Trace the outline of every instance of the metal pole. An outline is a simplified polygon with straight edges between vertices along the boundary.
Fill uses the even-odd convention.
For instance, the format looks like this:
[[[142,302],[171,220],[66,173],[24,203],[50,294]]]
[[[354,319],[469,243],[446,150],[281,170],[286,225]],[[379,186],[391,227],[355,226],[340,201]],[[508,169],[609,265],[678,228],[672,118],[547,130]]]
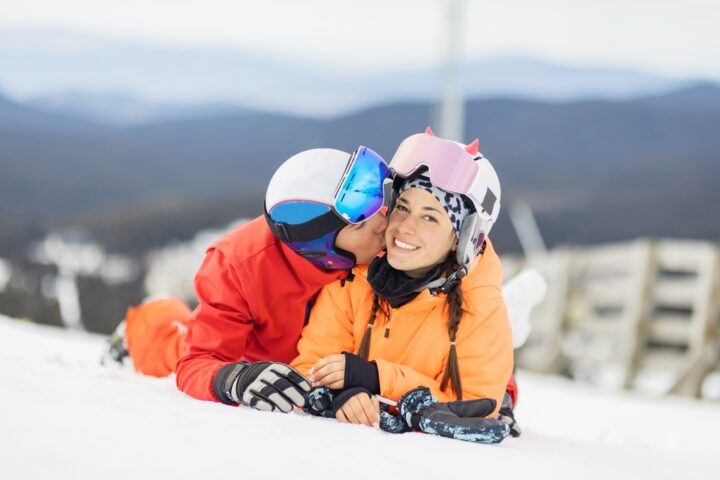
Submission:
[[[543,239],[531,208],[527,203],[517,203],[510,208],[510,218],[522,247],[526,257],[531,261],[539,257],[544,257],[549,253]]]
[[[465,0],[446,0],[446,45],[444,66],[444,86],[441,105],[440,118],[440,133],[442,137],[459,141],[464,141],[464,103],[462,83],[462,56],[463,30],[465,11]]]

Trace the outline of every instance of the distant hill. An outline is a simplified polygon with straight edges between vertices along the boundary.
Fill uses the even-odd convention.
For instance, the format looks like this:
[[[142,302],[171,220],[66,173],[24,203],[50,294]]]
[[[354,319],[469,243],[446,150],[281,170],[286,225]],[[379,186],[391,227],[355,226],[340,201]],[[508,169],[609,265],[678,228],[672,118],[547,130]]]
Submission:
[[[205,221],[217,224],[244,215],[259,213],[266,183],[277,166],[296,151],[322,146],[351,150],[363,143],[390,159],[400,140],[433,124],[434,108],[430,103],[394,103],[327,120],[245,111],[241,113],[161,122],[131,127],[111,127],[25,107],[6,100],[0,102],[0,215],[0,256],[53,225],[89,224],[118,250],[146,248],[164,235],[190,236]],[[480,137],[482,151],[492,160],[502,178],[505,207],[521,199],[534,207],[543,233],[551,245],[566,242],[591,243],[650,235],[719,238],[720,170],[718,166],[720,110],[709,107],[719,104],[720,88],[704,86],[639,100],[544,102],[500,98],[470,101],[467,105],[467,130]],[[495,232],[501,250],[519,248],[504,214]]]
[[[720,89],[717,84],[709,83],[698,83],[698,84],[676,91],[661,95],[649,96],[635,100],[635,104],[673,111],[679,110],[698,113],[702,112],[711,113],[716,113],[720,112]]]
[[[192,105],[177,103],[167,103],[144,101],[124,95],[111,95],[93,94],[85,92],[67,92],[35,97],[23,103],[28,106],[71,115],[108,124],[121,126],[162,121],[170,119],[194,117],[205,117],[231,113],[243,113],[243,108],[233,104],[220,102]]]
[[[38,29],[0,29],[0,87],[17,98],[32,99],[35,105],[53,108],[60,106],[72,112],[82,112],[118,123],[159,118],[162,105],[170,113],[177,108],[203,108],[206,104],[235,105],[256,110],[281,112],[309,117],[325,118],[396,101],[434,101],[442,87],[443,75],[440,66],[375,73],[374,69],[350,73],[326,64],[296,63],[290,60],[261,56],[255,52],[218,48],[193,48],[101,39],[66,31],[53,31]],[[581,98],[628,99],[643,95],[665,93],[694,83],[694,79],[678,79],[647,72],[625,69],[576,67],[528,57],[505,57],[467,60],[462,70],[464,90],[468,98],[508,97],[559,101],[576,100]]]
[[[62,132],[66,133],[102,129],[103,125],[82,115],[73,114],[66,111],[51,111],[42,107],[34,107],[20,104],[0,95],[0,131],[31,131]]]

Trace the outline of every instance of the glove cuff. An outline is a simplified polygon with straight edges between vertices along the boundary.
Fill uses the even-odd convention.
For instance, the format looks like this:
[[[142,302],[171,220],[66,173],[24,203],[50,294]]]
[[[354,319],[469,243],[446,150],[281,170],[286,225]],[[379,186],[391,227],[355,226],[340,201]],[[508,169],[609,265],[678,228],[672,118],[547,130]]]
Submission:
[[[363,387],[373,394],[380,394],[380,388],[379,376],[377,364],[354,354],[347,352],[342,352],[345,357],[344,388]]]
[[[243,362],[233,363],[224,366],[214,375],[212,387],[213,392],[218,400],[222,403],[230,405],[236,405],[240,403],[236,393],[235,385],[242,371],[244,370],[248,363],[244,360]]]

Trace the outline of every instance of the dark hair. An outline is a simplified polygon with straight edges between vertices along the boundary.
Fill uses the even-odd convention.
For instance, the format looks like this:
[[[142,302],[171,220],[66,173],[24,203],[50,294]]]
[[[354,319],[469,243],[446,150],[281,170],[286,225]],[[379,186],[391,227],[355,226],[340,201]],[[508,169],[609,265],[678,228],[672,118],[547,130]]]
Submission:
[[[462,281],[458,281],[454,287],[449,291],[446,297],[446,302],[449,311],[448,326],[450,345],[448,359],[441,382],[440,390],[446,390],[449,381],[458,401],[462,399],[462,387],[455,343],[456,335],[462,316],[462,308],[463,298],[460,286]],[[374,294],[370,317],[357,354],[365,359],[368,359],[372,329],[376,320],[378,311],[382,311],[388,317],[386,301],[380,299],[378,295]],[[447,275],[457,270],[458,266],[454,252],[450,252],[448,258],[443,265],[443,272]]]
[[[363,358],[367,360],[369,354],[370,342],[372,329],[376,320],[377,313],[379,309],[380,305],[380,299],[376,292],[373,296],[373,302],[370,316],[368,324],[364,334],[357,354]]]
[[[449,308],[448,329],[450,343],[448,359],[444,374],[441,381],[441,389],[445,390],[449,380],[452,388],[458,400],[462,400],[462,386],[455,343],[457,331],[463,314],[462,308],[463,298],[460,286],[461,280],[447,293],[446,302]],[[452,273],[458,267],[456,262],[452,262],[455,264]]]

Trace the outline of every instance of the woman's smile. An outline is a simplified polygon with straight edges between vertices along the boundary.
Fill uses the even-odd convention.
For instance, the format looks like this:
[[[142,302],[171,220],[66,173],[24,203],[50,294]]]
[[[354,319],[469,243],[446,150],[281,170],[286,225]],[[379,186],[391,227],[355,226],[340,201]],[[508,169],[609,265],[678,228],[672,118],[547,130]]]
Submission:
[[[396,238],[395,239],[393,243],[393,246],[397,248],[401,251],[405,251],[410,252],[417,250],[419,247],[407,242],[399,240],[400,239]]]

